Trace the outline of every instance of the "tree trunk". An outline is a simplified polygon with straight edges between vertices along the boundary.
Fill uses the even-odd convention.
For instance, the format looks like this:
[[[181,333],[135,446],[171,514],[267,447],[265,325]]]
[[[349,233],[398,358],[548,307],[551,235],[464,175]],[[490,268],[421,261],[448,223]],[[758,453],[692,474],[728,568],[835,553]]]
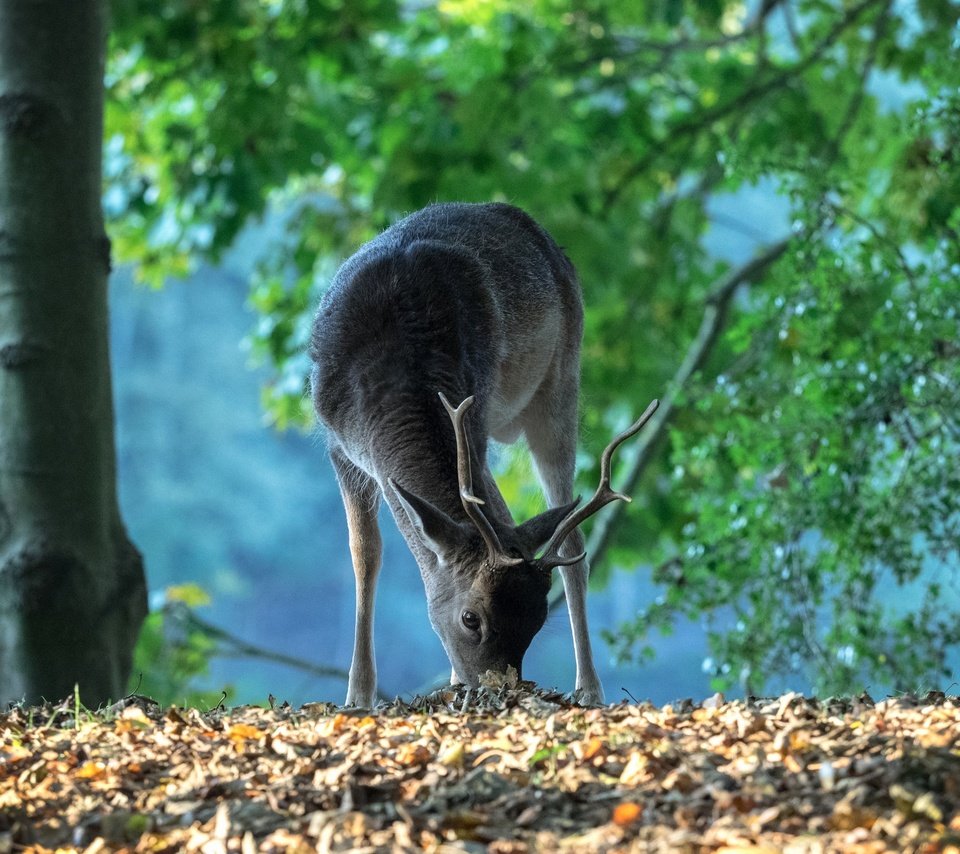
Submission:
[[[122,695],[129,672],[132,650],[146,610],[146,590],[141,557],[126,535],[117,504],[112,399],[108,347],[107,292],[111,248],[104,231],[100,199],[106,7],[100,0],[0,0],[0,702],[63,698],[78,682],[82,699],[90,706]]]

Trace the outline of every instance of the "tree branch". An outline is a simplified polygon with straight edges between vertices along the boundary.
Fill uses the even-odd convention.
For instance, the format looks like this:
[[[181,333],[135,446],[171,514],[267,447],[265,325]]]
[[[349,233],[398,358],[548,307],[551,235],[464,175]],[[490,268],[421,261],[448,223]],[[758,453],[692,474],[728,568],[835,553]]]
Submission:
[[[834,154],[838,154],[844,139],[854,123],[862,105],[865,96],[868,79],[875,65],[880,42],[887,30],[890,21],[891,7],[892,3],[888,0],[880,12],[874,25],[873,35],[867,49],[867,53],[859,75],[858,87],[850,101],[834,136],[829,142]]]
[[[682,51],[691,51],[702,52],[712,48],[722,48],[743,40],[761,31],[767,18],[784,0],[766,0],[757,11],[752,20],[748,21],[740,32],[724,35],[710,39],[700,39],[685,37],[668,40],[643,39],[626,36],[621,36],[615,40],[620,52],[618,58],[645,51],[656,52],[669,56]]]
[[[634,163],[605,195],[604,207],[609,210],[630,183],[650,168],[670,146],[681,138],[705,129],[736,110],[785,86],[794,78],[802,74],[817,62],[842,33],[857,21],[863,13],[881,2],[885,4],[890,0],[862,0],[847,11],[805,57],[764,81],[747,88],[731,100],[680,121],[649,147],[645,156]]]
[[[791,238],[784,238],[741,266],[729,272],[714,283],[709,292],[700,326],[680,366],[669,383],[667,392],[661,399],[660,407],[643,432],[635,456],[619,491],[629,494],[633,491],[654,457],[654,451],[676,409],[680,394],[693,375],[702,367],[712,350],[724,326],[730,301],[739,286],[757,278],[776,262],[786,251]],[[623,517],[624,503],[618,501],[604,516],[598,517],[587,543],[586,549],[592,566],[598,565],[602,560]],[[556,587],[551,592],[548,605],[552,612],[563,598],[562,588]]]
[[[176,615],[188,628],[193,627],[208,637],[230,648],[217,650],[219,655],[260,659],[290,667],[317,677],[338,679],[346,682],[350,676],[346,670],[334,666],[320,665],[298,657],[261,648],[247,642],[226,630],[199,617],[190,608],[184,608]],[[378,698],[387,701],[392,699],[378,690]]]

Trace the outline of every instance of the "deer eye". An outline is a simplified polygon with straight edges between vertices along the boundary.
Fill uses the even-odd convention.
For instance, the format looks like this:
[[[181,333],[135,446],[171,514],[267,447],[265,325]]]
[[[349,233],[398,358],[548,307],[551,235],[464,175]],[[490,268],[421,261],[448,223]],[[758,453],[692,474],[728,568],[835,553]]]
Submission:
[[[461,615],[461,621],[466,628],[471,631],[478,631],[480,627],[481,623],[479,616],[474,612],[470,610],[464,610]]]

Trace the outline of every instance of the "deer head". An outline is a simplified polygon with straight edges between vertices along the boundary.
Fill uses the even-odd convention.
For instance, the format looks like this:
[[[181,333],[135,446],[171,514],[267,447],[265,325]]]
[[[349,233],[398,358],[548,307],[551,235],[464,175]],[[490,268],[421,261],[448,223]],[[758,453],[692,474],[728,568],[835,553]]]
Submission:
[[[612,440],[602,455],[600,485],[591,499],[581,507],[580,500],[544,512],[519,525],[488,512],[484,501],[475,495],[471,469],[471,451],[463,416],[475,400],[470,395],[455,409],[441,393],[441,399],[451,419],[456,439],[459,497],[467,521],[459,521],[391,479],[391,485],[423,546],[435,557],[436,565],[426,577],[429,615],[458,677],[469,686],[476,687],[481,674],[490,669],[503,672],[509,664],[522,674],[522,659],[531,641],[546,621],[553,568],[579,563],[586,555],[561,556],[560,548],[570,532],[612,500],[630,501],[630,497],[610,489],[610,463],[615,450],[644,426],[658,406],[655,400],[635,423]]]

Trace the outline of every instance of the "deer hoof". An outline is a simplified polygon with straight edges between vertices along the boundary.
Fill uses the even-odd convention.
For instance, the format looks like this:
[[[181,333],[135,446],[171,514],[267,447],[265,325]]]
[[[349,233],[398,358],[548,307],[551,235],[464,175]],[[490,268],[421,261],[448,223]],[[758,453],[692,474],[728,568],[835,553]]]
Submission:
[[[600,686],[591,687],[584,686],[575,689],[570,696],[571,701],[577,705],[584,707],[595,707],[605,705],[603,692]]]
[[[375,695],[375,691],[356,691],[350,690],[348,693],[344,703],[344,708],[348,707],[371,710],[375,708],[377,700]]]

